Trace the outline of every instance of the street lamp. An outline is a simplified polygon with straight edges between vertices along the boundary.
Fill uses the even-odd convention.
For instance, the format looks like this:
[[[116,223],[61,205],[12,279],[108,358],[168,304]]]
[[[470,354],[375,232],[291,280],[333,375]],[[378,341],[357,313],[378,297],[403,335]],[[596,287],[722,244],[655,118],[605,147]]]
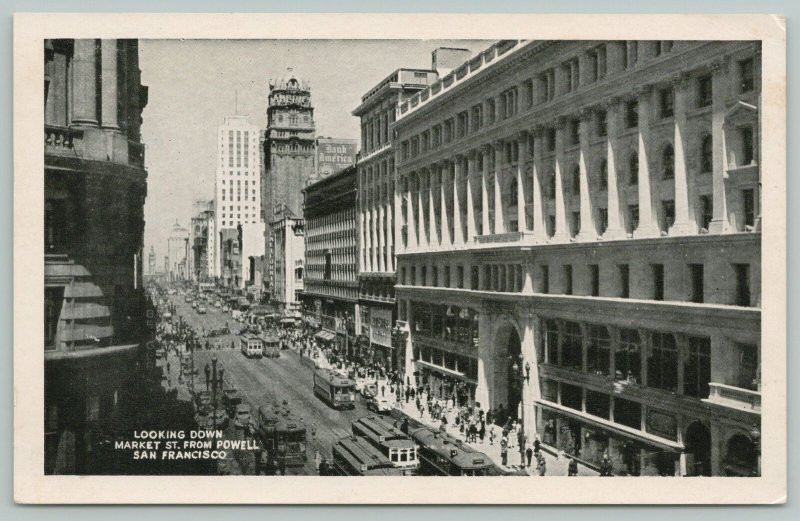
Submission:
[[[759,477],[761,474],[761,449],[760,442],[761,434],[758,425],[754,424],[749,434],[754,445],[756,451],[757,459],[757,470]]]

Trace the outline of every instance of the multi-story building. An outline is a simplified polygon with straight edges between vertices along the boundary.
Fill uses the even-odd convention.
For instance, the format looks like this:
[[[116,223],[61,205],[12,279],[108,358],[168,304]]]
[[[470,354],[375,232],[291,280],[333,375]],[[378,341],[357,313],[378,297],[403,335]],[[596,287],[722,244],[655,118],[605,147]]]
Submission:
[[[218,245],[220,253],[220,257],[221,273],[219,281],[220,285],[231,290],[238,290],[243,286],[244,282],[241,277],[242,275],[242,225],[238,225],[235,229],[226,228],[219,231],[219,240]]]
[[[261,214],[261,153],[259,149],[260,131],[258,127],[249,123],[246,115],[227,116],[218,131],[218,141],[215,190],[215,227],[217,239],[224,229],[237,230],[238,225],[242,226],[242,243],[246,245],[247,253],[255,256],[263,254],[264,221]],[[214,252],[216,270],[215,276],[222,276],[221,243],[217,242]],[[243,285],[249,277],[246,262],[242,267],[243,271],[234,277]]]
[[[267,113],[267,127],[263,135],[262,212],[266,226],[264,237],[267,272],[264,278],[271,296],[275,298],[272,288],[275,260],[270,241],[273,235],[271,223],[283,216],[302,218],[303,214],[302,190],[315,174],[315,124],[309,82],[297,80],[290,68],[288,78],[270,80]]]
[[[500,41],[401,105],[395,122],[397,294],[400,323],[409,327],[406,368],[434,393],[520,417],[527,432],[594,465],[607,453],[616,473],[640,475],[755,475],[760,473],[760,273],[761,269],[759,127],[761,84],[760,45],[753,41]]]
[[[179,281],[188,280],[190,274],[189,259],[189,231],[177,222],[176,222],[170,232],[168,239],[168,255],[169,261],[168,280],[173,281]]]
[[[190,227],[190,261],[191,277],[193,281],[206,283],[215,281],[214,268],[215,224],[214,201],[197,201],[193,206],[193,215]]]
[[[358,180],[359,292],[360,322],[359,338],[361,343],[371,347],[379,363],[402,370],[405,361],[396,359],[397,354],[392,351],[392,328],[396,320],[394,292],[395,276],[395,257],[394,196],[395,182],[391,127],[394,121],[397,108],[404,100],[435,82],[439,76],[435,70],[419,69],[397,69],[362,96],[360,105],[352,113],[361,120],[361,149],[358,161]],[[461,58],[459,64],[470,56],[462,50],[448,50]],[[438,50],[434,52],[434,60],[443,50]]]
[[[305,243],[304,238],[304,220],[284,216],[272,223],[274,255],[274,285],[273,297],[276,310],[289,318],[299,317],[301,304],[300,297],[303,290],[304,254]]]
[[[150,251],[148,255],[148,275],[155,275],[157,271],[156,262],[156,254],[152,245]]]
[[[44,188],[45,195],[44,366],[44,473],[49,474],[92,474],[105,472],[112,459],[98,457],[101,436],[115,432],[134,414],[135,369],[145,337],[145,298],[142,288],[143,208],[147,190],[144,151],[140,136],[141,114],[148,98],[147,88],[140,84],[137,40],[91,39],[44,40]]]
[[[357,168],[353,166],[312,183],[303,190],[305,223],[305,262],[303,300],[303,311],[306,325],[320,329],[316,337],[325,342],[330,342],[341,356],[352,355],[358,308],[358,278],[357,259],[358,245],[356,212]]]

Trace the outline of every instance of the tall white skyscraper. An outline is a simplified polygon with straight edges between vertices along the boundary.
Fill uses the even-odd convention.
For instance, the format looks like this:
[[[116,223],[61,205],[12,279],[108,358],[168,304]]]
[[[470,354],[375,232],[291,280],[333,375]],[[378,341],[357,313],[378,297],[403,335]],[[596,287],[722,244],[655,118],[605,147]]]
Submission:
[[[248,256],[263,255],[264,242],[263,237],[264,224],[261,218],[259,128],[249,123],[246,115],[227,116],[219,128],[218,137],[215,194],[216,209],[214,230],[218,234],[225,229],[235,229],[242,224],[242,244],[237,248],[241,253],[241,265],[245,271],[249,265],[247,261]],[[214,256],[215,270],[216,276],[221,276],[222,268],[220,241],[215,241]],[[246,280],[249,274],[242,273],[239,280]]]

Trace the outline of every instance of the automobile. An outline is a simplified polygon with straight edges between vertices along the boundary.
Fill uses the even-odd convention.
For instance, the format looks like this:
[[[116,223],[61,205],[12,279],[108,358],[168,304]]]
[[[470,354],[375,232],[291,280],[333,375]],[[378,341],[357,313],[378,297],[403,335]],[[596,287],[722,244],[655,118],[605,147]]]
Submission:
[[[229,416],[234,416],[239,405],[242,404],[242,397],[238,390],[234,388],[228,388],[223,391],[222,403],[226,410]]]
[[[193,301],[191,294],[187,294],[185,297],[185,302],[187,302],[188,303]]]
[[[378,388],[377,384],[373,382],[366,383],[362,390],[362,394],[365,398],[369,398],[376,397],[378,393]]]
[[[222,304],[221,303],[221,302],[217,300],[213,302],[213,306],[217,308],[220,308]]]
[[[206,305],[204,304],[202,304],[197,307],[197,312],[200,314],[206,314],[207,310]]]
[[[375,396],[367,400],[367,409],[373,411],[377,413],[387,413],[391,412],[392,408],[392,404],[388,399]]]
[[[230,309],[228,305],[224,305],[223,304],[222,311],[226,313],[230,311]]]
[[[251,420],[250,407],[246,404],[241,403],[237,405],[235,410],[234,425],[237,429],[244,429],[250,424]]]
[[[193,302],[192,300],[192,307],[193,309],[197,309],[198,307],[198,303],[195,299]]]

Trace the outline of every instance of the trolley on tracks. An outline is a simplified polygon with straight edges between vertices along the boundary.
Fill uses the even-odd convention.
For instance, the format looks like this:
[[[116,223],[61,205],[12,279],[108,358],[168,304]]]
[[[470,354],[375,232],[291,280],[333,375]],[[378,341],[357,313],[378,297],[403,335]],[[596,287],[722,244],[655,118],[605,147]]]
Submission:
[[[426,475],[453,476],[486,476],[494,466],[489,457],[485,454],[476,450],[448,433],[432,430],[426,427],[414,429],[410,432],[411,438],[419,445],[418,454],[420,462],[420,473]]]
[[[366,440],[381,452],[392,464],[406,475],[415,474],[419,466],[419,461],[417,455],[417,446],[411,438],[386,420],[376,416],[371,416],[358,419],[352,422],[352,434]]]
[[[348,436],[337,441],[332,448],[332,468],[338,475],[347,476],[396,476],[403,475],[402,471],[398,469],[375,447],[366,440],[355,436]]]

